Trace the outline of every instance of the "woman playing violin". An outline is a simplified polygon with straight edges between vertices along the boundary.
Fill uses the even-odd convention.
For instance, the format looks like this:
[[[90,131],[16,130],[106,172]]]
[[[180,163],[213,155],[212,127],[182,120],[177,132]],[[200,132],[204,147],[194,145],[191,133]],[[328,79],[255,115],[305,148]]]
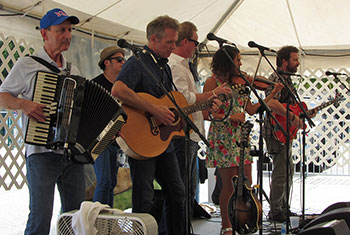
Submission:
[[[232,177],[238,174],[238,164],[240,149],[237,144],[240,140],[240,124],[245,122],[245,111],[251,115],[255,114],[260,106],[260,103],[252,104],[248,96],[246,96],[232,99],[233,106],[229,115],[223,122],[211,122],[208,135],[208,139],[211,145],[207,154],[207,159],[208,167],[217,167],[222,180],[222,187],[219,198],[222,221],[222,225],[221,234],[232,234],[232,226],[228,214],[228,202],[233,192]],[[229,54],[238,69],[242,66],[240,53],[237,48],[229,46],[224,46],[217,51],[212,59],[211,68],[213,75],[205,81],[204,91],[212,91],[218,86],[225,83],[231,87],[242,82],[237,69],[232,64],[228,58],[224,50]],[[252,182],[251,169],[252,158],[249,154],[249,149],[246,149],[244,159],[244,170],[251,185]],[[216,113],[211,114],[213,119],[222,119],[230,109],[230,101],[222,104]],[[269,101],[275,94],[281,90],[283,86],[277,83],[271,94],[265,100],[265,102]],[[205,118],[208,120],[208,112],[203,112]]]

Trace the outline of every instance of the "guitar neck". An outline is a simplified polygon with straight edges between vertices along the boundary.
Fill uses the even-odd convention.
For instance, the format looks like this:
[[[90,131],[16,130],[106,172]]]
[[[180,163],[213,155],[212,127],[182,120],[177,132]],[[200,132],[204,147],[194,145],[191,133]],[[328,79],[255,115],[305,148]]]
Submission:
[[[312,109],[311,109],[308,111],[307,112],[309,115],[315,113],[316,113],[321,110],[336,102],[337,100],[337,98],[336,98],[332,100],[324,103]]]
[[[241,197],[243,196],[244,176],[245,176],[244,169],[244,156],[245,148],[248,147],[248,140],[249,134],[253,125],[248,121],[247,121],[241,126],[241,130],[240,149],[239,163],[238,174],[237,193],[238,196]]]
[[[244,153],[245,147],[243,142],[241,142],[240,153],[239,163],[238,174],[238,180],[237,191],[237,195],[241,197],[242,195],[243,197],[243,193],[244,177],[245,173],[244,172]]]
[[[183,108],[183,110],[186,114],[190,114],[199,111],[204,110],[212,106],[212,105],[214,98],[212,98],[205,101],[196,102],[195,104]],[[222,102],[225,102],[233,98],[237,98],[240,94],[240,91],[243,91],[243,86],[241,85],[237,85],[235,86],[234,86],[231,93],[227,94],[219,94],[217,98]]]

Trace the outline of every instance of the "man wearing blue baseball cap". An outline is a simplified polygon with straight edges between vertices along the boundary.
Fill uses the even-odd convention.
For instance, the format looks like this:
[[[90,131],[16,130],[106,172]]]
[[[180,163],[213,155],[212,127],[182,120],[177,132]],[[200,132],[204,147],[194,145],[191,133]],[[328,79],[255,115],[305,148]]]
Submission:
[[[73,24],[79,23],[79,19],[74,16],[68,16],[62,9],[52,9],[43,16],[40,22],[40,31],[45,45],[38,52],[35,57],[31,56],[27,56],[18,60],[3,83],[0,87],[0,107],[22,111],[22,123],[25,137],[26,134],[28,119],[34,119],[41,122],[45,121],[46,117],[44,110],[45,105],[32,101],[34,90],[44,88],[35,88],[36,76],[38,71],[54,72],[63,72],[79,75],[78,69],[65,60],[62,52],[68,50],[72,37],[71,33]],[[46,146],[36,145],[26,143],[26,161],[27,179],[30,197],[30,211],[25,232],[26,235],[33,234],[49,234],[53,208],[54,194],[56,183],[60,194],[61,200],[61,208],[62,212],[70,211],[75,209],[79,209],[81,203],[85,197],[85,185],[84,180],[83,165],[74,163],[71,159],[64,155],[61,149],[55,150],[46,148]]]

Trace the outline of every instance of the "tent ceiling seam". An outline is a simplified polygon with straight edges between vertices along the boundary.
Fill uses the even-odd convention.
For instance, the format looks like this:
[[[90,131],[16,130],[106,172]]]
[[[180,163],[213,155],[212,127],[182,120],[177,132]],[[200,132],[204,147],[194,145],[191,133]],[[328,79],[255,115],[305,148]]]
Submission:
[[[286,2],[288,9],[291,20],[295,34],[297,41],[299,45],[298,45],[302,52],[304,52],[303,48],[302,47],[298,32],[295,24],[294,16],[293,16],[289,2],[289,0],[286,0]]]
[[[89,22],[94,18],[95,18],[104,12],[108,10],[114,6],[122,1],[123,0],[118,0],[112,4],[108,6],[104,9],[103,9],[94,15],[87,19],[82,22],[78,25],[80,26],[84,25],[84,24]]]
[[[196,17],[206,10],[210,7],[216,2],[217,2],[217,0],[211,3],[207,6],[205,7],[196,14],[194,16],[190,17],[189,21],[190,20],[191,21]]]
[[[235,0],[225,12],[221,17],[217,23],[216,23],[210,31],[212,33],[216,33],[228,19],[239,7],[243,2],[245,0]],[[206,44],[209,41],[207,40],[209,39],[205,38],[202,43]]]

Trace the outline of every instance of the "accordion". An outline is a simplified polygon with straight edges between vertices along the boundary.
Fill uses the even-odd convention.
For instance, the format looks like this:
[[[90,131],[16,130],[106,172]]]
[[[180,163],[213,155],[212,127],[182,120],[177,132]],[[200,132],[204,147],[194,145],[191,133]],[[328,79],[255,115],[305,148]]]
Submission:
[[[44,112],[46,118],[46,122],[40,122],[33,119],[28,119],[25,142],[29,144],[40,145],[45,146],[50,149],[64,149],[66,154],[70,156],[72,160],[83,163],[92,163],[104,149],[113,141],[114,137],[126,121],[127,116],[120,106],[118,102],[105,88],[94,82],[79,76],[69,75],[63,75],[47,72],[38,71],[36,77],[33,97],[33,101],[45,105]]]

